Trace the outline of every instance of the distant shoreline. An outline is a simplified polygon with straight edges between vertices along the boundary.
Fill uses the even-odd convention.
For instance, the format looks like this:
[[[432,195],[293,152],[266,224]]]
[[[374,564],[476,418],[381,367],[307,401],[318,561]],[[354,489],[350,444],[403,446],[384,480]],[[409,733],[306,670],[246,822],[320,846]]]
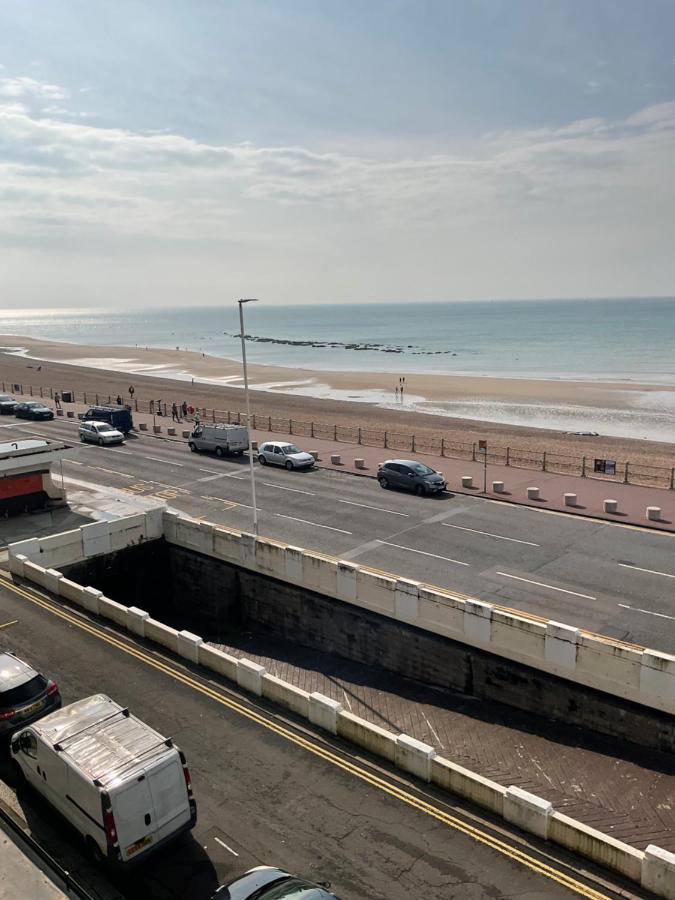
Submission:
[[[555,379],[497,378],[490,376],[437,375],[426,373],[406,373],[402,401],[396,390],[400,384],[396,376],[382,372],[321,371],[255,364],[249,366],[250,389],[268,395],[268,405],[307,405],[308,401],[341,402],[352,408],[352,417],[362,421],[371,416],[374,409],[399,416],[409,414],[449,418],[479,425],[556,430],[560,432],[593,431],[603,436],[675,443],[675,386],[632,382],[607,382]],[[123,378],[153,377],[176,381],[175,393],[180,394],[188,390],[225,390],[237,397],[243,384],[240,361],[193,351],[72,344],[20,336],[0,335],[2,360],[14,359],[25,370],[29,360],[55,363],[98,372],[105,370]],[[8,354],[9,347],[22,348],[23,355]]]

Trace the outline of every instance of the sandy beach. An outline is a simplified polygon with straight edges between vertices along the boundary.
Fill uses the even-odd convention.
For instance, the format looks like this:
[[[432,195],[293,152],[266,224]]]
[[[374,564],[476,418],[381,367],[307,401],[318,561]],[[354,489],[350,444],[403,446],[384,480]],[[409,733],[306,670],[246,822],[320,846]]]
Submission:
[[[654,398],[655,404],[675,407],[675,387],[633,383],[613,383],[419,374],[406,374],[403,403],[395,398],[396,378],[389,373],[313,371],[255,364],[249,367],[252,411],[307,420],[345,424],[365,424],[403,432],[443,434],[457,441],[472,441],[484,436],[499,444],[644,461],[660,465],[673,465],[675,453],[674,442],[603,435],[601,426],[599,437],[573,435],[553,428],[534,427],[550,407],[577,409],[590,421],[624,416],[633,404]],[[137,397],[160,398],[220,409],[243,409],[241,362],[191,351],[138,347],[79,345],[6,335],[0,337],[0,378],[7,382],[24,382],[50,387],[126,394],[130,382],[134,384]],[[483,405],[482,418],[515,405],[534,412],[532,427],[495,421],[478,421],[457,415],[455,410]],[[21,349],[21,356],[9,351]]]

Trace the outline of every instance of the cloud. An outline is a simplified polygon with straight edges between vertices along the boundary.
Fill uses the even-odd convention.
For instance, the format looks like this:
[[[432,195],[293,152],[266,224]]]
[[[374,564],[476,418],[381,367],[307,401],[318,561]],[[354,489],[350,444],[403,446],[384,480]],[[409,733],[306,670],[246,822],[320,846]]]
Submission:
[[[0,97],[21,97],[48,100],[61,100],[67,98],[67,92],[57,85],[40,82],[32,78],[24,76],[0,79]]]

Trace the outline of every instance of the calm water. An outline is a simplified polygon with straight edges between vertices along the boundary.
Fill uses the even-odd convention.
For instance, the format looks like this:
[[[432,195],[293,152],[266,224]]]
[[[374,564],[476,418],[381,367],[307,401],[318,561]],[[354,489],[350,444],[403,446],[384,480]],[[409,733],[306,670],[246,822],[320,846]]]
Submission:
[[[380,344],[402,352],[334,348],[294,347],[264,343],[248,343],[250,361],[293,367],[325,369],[491,375],[518,377],[644,381],[665,384],[675,384],[675,298],[667,299],[490,302],[345,306],[333,305],[282,307],[261,303],[246,306],[246,332],[252,335],[278,339]],[[239,358],[239,341],[223,332],[238,333],[236,307],[182,308],[116,311],[104,310],[58,310],[0,311],[0,332],[91,344],[144,345],[200,349],[210,354]]]

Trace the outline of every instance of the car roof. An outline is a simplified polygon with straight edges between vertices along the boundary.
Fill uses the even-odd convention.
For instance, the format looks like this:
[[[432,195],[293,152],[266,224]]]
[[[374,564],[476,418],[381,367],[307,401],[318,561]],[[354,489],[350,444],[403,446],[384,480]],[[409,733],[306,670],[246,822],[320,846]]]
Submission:
[[[11,653],[0,653],[0,692],[7,691],[20,685],[25,683],[40,674],[26,663],[16,657]]]
[[[410,466],[418,464],[417,461],[405,459],[401,459],[395,458],[397,459],[390,459],[385,461],[382,465],[397,464],[408,465]]]
[[[102,421],[90,419],[82,423],[83,425],[92,426],[104,425],[107,427],[111,427],[109,422]]]

